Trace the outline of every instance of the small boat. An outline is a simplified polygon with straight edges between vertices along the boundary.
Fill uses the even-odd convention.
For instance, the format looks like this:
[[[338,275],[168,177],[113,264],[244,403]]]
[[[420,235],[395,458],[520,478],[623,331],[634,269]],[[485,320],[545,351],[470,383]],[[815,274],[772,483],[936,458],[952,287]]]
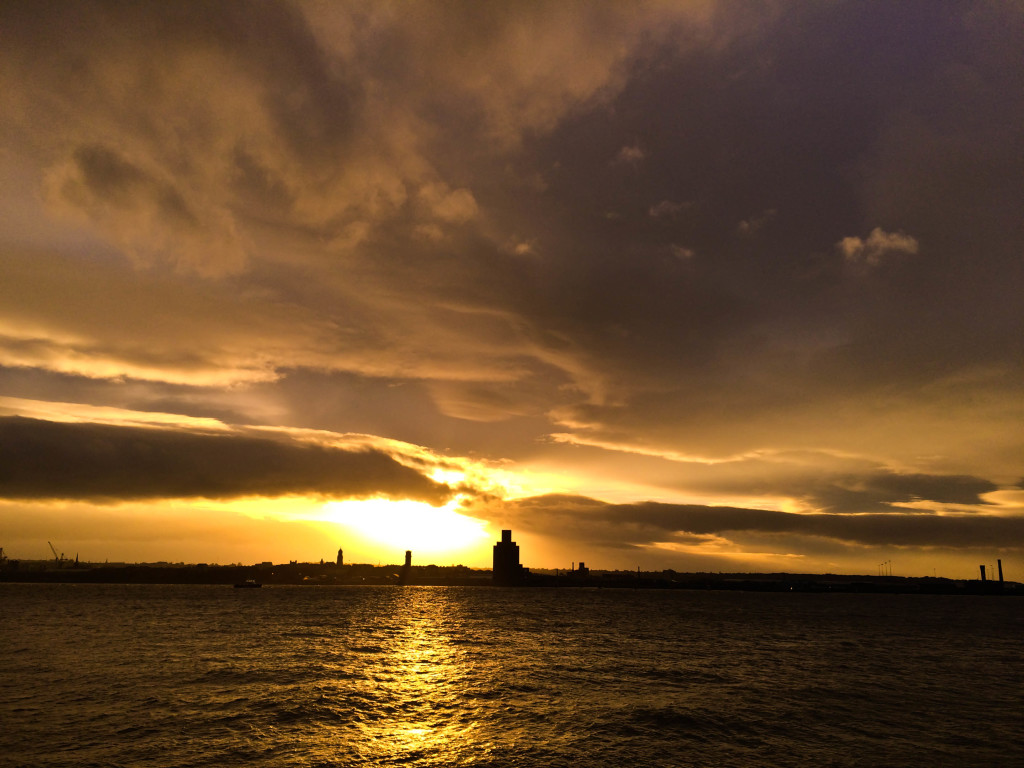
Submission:
[[[243,582],[238,583],[234,584],[234,588],[244,589],[261,588],[263,584],[257,582],[253,579],[248,579]]]

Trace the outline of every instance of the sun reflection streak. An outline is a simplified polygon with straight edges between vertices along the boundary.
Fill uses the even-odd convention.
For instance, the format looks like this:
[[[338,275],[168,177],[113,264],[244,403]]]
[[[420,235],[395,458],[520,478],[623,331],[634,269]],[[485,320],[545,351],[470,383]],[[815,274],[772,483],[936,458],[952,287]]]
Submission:
[[[466,672],[465,652],[455,640],[454,633],[462,623],[459,606],[447,599],[447,588],[425,587],[404,587],[395,589],[385,641],[371,664],[368,681],[373,699],[387,702],[385,716],[361,722],[363,756],[368,764],[418,764],[424,760],[432,765],[454,764],[458,753],[474,742],[470,734],[476,727],[474,720],[450,714],[458,711],[460,683]]]

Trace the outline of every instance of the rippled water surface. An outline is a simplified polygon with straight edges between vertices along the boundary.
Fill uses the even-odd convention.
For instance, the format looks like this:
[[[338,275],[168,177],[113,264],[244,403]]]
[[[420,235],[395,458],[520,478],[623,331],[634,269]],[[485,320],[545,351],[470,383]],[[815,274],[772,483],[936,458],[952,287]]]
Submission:
[[[1016,598],[413,587],[286,587],[251,590],[193,586],[55,585],[0,584],[0,764],[19,766],[373,766],[1024,766],[1024,602]]]

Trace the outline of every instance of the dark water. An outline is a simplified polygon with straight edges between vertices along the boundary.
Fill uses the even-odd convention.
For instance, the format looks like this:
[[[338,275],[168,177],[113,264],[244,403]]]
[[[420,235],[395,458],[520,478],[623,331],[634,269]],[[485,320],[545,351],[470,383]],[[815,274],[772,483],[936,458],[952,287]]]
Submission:
[[[0,766],[373,766],[1024,766],[1024,601],[1013,598],[404,587],[308,587],[235,590],[221,586],[0,585]]]

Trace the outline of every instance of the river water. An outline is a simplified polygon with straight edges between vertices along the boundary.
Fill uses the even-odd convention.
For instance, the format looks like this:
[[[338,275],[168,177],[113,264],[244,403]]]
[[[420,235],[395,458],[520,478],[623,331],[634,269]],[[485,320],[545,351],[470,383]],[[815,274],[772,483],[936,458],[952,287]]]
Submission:
[[[205,586],[0,584],[0,764],[14,766],[540,766],[1024,766],[1024,600],[1000,597],[785,594],[677,591],[410,587],[281,587],[247,590]]]

